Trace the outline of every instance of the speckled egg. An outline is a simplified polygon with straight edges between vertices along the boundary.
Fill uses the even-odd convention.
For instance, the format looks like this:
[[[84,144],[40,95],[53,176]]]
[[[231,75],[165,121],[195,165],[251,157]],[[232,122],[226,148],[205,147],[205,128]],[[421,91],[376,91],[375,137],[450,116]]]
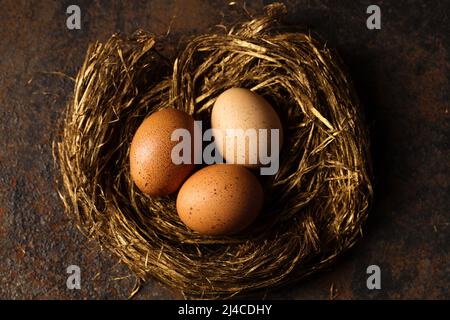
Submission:
[[[247,89],[241,88],[231,88],[220,94],[213,106],[211,117],[211,127],[220,135],[216,142],[217,148],[220,153],[228,163],[241,164],[250,168],[261,167],[260,149],[271,151],[271,145],[270,130],[274,129],[278,129],[278,140],[274,138],[278,145],[278,152],[281,148],[283,139],[283,132],[281,122],[278,115],[269,102],[259,95]],[[249,129],[254,129],[256,133],[256,143],[251,144],[248,136],[235,138],[226,131],[230,129],[235,130],[243,130],[244,133]],[[265,139],[261,139],[259,132],[260,129],[267,129]]]
[[[171,137],[173,130],[182,128],[188,130],[193,138],[194,126],[194,119],[186,113],[172,108],[166,108],[152,114],[144,120],[137,130],[133,138],[130,149],[130,170],[131,178],[140,190],[145,193],[152,196],[164,196],[176,191],[181,185],[194,168],[193,161],[189,164],[174,164],[171,157],[172,149],[179,141],[171,141]]]
[[[205,235],[230,235],[235,234],[243,230],[253,222],[261,210],[263,203],[263,190],[261,185],[257,178],[247,169],[241,166],[225,164],[216,164],[204,168],[195,173],[184,183],[179,192],[177,197],[176,206],[179,217],[184,224],[191,229]]]

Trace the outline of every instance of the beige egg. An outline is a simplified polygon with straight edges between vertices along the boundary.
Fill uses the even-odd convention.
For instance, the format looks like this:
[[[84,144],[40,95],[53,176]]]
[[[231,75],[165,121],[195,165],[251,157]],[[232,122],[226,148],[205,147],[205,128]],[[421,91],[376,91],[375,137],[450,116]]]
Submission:
[[[130,149],[130,171],[132,179],[140,190],[145,193],[152,196],[164,196],[176,191],[181,185],[194,168],[194,164],[174,164],[171,157],[172,149],[178,142],[176,141],[171,141],[172,132],[176,129],[187,129],[193,138],[194,123],[194,119],[186,113],[172,108],[166,108],[152,114],[144,120],[137,130],[133,138]]]
[[[193,174],[183,185],[178,194],[176,204],[178,214],[182,222],[191,229],[205,235],[231,235],[240,232],[250,225],[255,219],[261,210],[263,203],[263,190],[261,185],[257,178],[248,170],[242,166],[225,164],[216,164],[204,168]]]
[[[267,152],[262,154],[269,154],[273,146],[278,153],[282,146],[283,136],[283,132],[281,122],[278,115],[269,103],[261,96],[249,90],[241,88],[231,88],[222,93],[216,100],[212,110],[211,121],[211,127],[215,130],[216,142],[217,148],[227,163],[241,164],[250,168],[260,167],[262,163],[261,158],[261,148]],[[274,139],[278,146],[278,148],[271,144],[271,137],[272,129],[278,129],[278,139]],[[244,133],[244,135],[235,135],[228,132],[237,129],[236,133]],[[265,133],[260,133],[259,129],[266,129]],[[250,135],[253,131],[254,135]]]

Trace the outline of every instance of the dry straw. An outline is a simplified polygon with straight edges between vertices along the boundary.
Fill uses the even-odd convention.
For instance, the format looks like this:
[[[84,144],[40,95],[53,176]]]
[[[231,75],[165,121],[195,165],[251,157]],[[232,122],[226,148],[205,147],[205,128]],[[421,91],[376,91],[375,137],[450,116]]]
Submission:
[[[368,140],[354,91],[342,68],[340,61],[330,50],[307,34],[279,32],[277,19],[287,10],[281,3],[266,7],[266,14],[220,34],[201,35],[188,42],[175,61],[169,61],[160,53],[165,41],[141,31],[129,38],[114,35],[105,44],[95,43],[89,47],[85,61],[76,78],[74,97],[67,106],[63,137],[56,145],[56,157],[63,177],[61,194],[68,214],[75,219],[83,233],[114,253],[143,281],[152,277],[180,290],[188,298],[224,298],[276,287],[302,278],[332,264],[341,253],[353,246],[362,235],[361,228],[367,214],[372,194],[369,172]],[[130,180],[128,159],[130,142],[135,131],[145,117],[160,108],[173,107],[184,110],[207,123],[212,105],[219,94],[230,87],[246,87],[264,96],[276,108],[284,125],[285,137],[279,172],[275,176],[265,179],[266,201],[262,214],[247,233],[234,237],[207,237],[189,231],[179,220],[175,208],[175,195],[162,198],[151,198],[141,193]]]

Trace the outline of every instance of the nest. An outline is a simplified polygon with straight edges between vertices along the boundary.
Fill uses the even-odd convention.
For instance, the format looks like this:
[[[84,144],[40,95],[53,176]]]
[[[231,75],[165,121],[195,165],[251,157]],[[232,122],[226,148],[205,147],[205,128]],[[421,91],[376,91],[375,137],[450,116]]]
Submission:
[[[301,279],[334,263],[337,257],[355,244],[362,234],[362,224],[366,218],[372,194],[367,135],[357,99],[338,57],[320,42],[307,34],[282,32],[277,20],[287,10],[280,3],[266,7],[265,15],[233,27],[224,32],[198,36],[190,40],[172,61],[160,52],[167,39],[159,39],[141,30],[129,37],[114,35],[104,44],[97,42],[89,47],[85,61],[76,78],[74,95],[67,107],[62,138],[56,145],[56,156],[62,176],[61,195],[68,214],[75,219],[83,233],[114,253],[143,281],[151,277],[180,290],[188,298],[224,298],[272,288]],[[233,237],[219,237],[203,236],[187,229],[178,218],[175,206],[176,195],[154,199],[140,192],[129,178],[129,146],[134,133],[144,118],[159,109],[169,107],[181,109],[193,115],[195,119],[208,122],[212,105],[218,95],[230,87],[245,87],[262,95],[272,104],[282,120],[285,136],[278,173],[264,180],[266,195],[263,211],[248,233]]]

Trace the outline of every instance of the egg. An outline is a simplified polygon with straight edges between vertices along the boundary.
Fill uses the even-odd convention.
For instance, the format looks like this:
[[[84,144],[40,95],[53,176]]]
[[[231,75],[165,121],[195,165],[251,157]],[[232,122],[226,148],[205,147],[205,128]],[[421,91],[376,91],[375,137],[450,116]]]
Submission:
[[[263,162],[260,154],[268,154],[272,151],[277,153],[276,155],[272,154],[272,158],[276,157],[278,160],[278,153],[281,148],[283,139],[283,132],[281,122],[278,115],[269,103],[261,96],[249,90],[242,88],[231,88],[219,95],[213,106],[211,116],[211,127],[216,131],[215,135],[216,139],[216,147],[227,163],[241,164],[250,168],[256,168],[261,166]],[[236,137],[229,133],[229,129],[245,132],[249,129],[253,129],[255,133],[254,143],[251,143],[250,135],[244,135]],[[272,129],[278,129],[278,137],[271,138]],[[260,134],[260,129],[266,129],[265,136]],[[279,145],[277,147],[270,141],[274,141]],[[267,150],[265,153],[260,150]]]
[[[192,138],[194,127],[194,119],[185,112],[171,108],[166,108],[152,114],[144,120],[137,130],[132,140],[130,148],[130,172],[132,180],[141,191],[151,196],[164,196],[176,191],[181,185],[194,168],[193,161],[188,164],[184,163],[180,164],[175,164],[172,160],[171,156],[172,148],[179,142],[171,140],[172,132],[176,129],[188,129]]]
[[[263,203],[263,190],[261,185],[257,178],[247,169],[239,165],[221,164],[215,164],[204,168],[196,172],[185,182],[179,191],[176,202],[176,206],[178,214],[182,222],[189,228],[202,234],[218,236],[223,235],[231,235],[240,232],[250,225],[255,219],[261,210]]]

